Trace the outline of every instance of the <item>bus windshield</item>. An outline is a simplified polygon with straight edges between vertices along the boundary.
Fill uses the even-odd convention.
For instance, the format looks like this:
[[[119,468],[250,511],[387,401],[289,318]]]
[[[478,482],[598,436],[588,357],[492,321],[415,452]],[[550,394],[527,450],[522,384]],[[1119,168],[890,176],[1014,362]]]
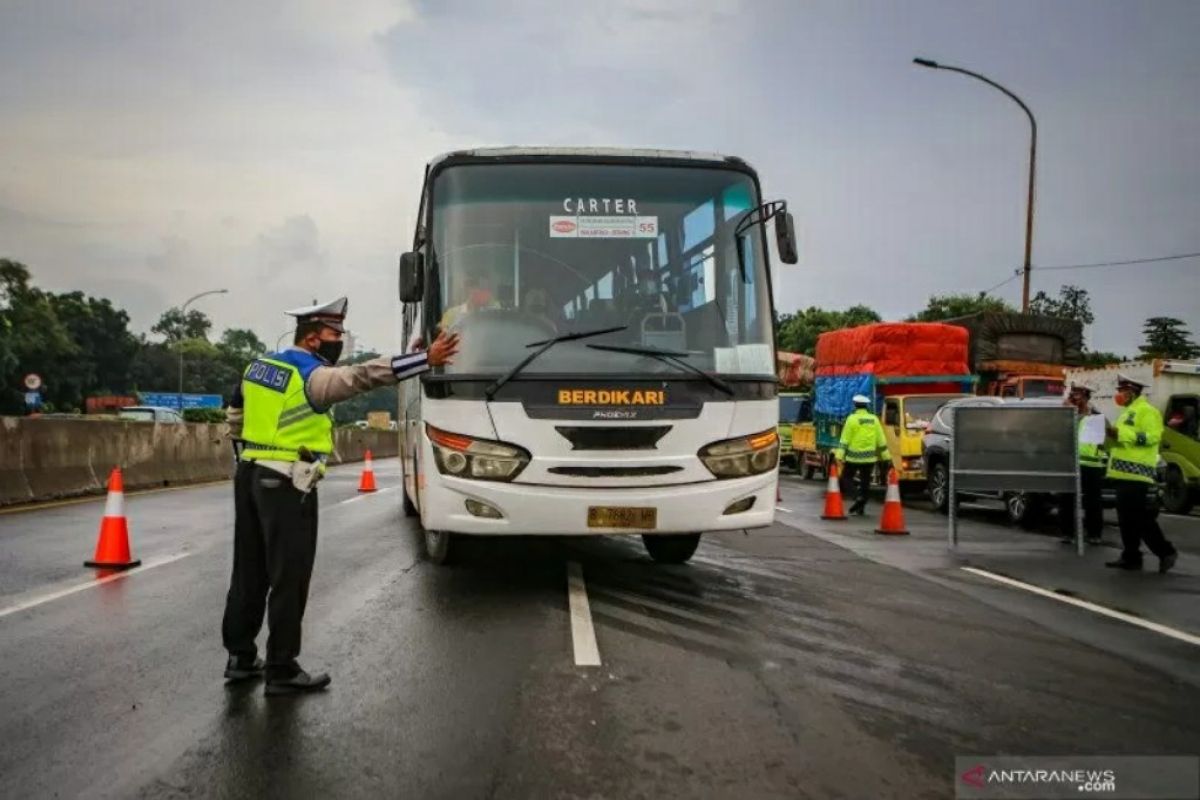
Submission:
[[[433,182],[430,253],[434,313],[427,326],[461,330],[463,348],[446,375],[501,375],[531,352],[527,345],[565,333],[624,328],[602,336],[560,343],[529,364],[520,374],[671,374],[672,378],[699,379],[669,361],[641,354],[594,349],[589,344],[630,346],[680,353],[690,365],[714,374],[758,375],[774,381],[769,298],[760,228],[753,228],[743,238],[743,264],[739,265],[733,232],[737,222],[760,202],[752,175],[733,169],[630,164],[524,163],[448,166]]]

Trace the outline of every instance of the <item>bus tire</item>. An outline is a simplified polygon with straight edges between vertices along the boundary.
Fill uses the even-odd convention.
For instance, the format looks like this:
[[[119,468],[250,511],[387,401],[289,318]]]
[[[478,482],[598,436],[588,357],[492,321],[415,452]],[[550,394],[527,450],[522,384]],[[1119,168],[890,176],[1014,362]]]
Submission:
[[[642,536],[644,546],[651,557],[656,563],[667,564],[681,564],[686,562],[691,558],[698,546],[701,536],[698,532],[693,534],[661,534],[653,535],[647,534]]]
[[[423,534],[426,558],[431,562],[438,565],[446,565],[452,563],[457,549],[456,537],[451,533],[443,531],[434,531],[424,530]]]

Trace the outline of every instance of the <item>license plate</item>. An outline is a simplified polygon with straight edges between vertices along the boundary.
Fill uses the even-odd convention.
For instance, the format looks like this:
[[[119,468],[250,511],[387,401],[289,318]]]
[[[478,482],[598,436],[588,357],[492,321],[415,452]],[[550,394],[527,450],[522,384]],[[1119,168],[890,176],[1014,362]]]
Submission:
[[[655,529],[657,522],[657,509],[652,507],[604,507],[590,506],[588,510],[587,523],[589,528]]]

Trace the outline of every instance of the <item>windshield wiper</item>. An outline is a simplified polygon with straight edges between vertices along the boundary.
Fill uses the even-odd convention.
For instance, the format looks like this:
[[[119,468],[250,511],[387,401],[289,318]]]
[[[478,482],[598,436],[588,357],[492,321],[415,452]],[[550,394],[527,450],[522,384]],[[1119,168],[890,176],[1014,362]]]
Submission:
[[[547,340],[533,342],[526,345],[526,347],[536,347],[540,348],[533,352],[485,389],[485,395],[489,401],[501,387],[518,375],[525,367],[556,344],[561,342],[582,339],[626,330],[628,326],[617,326],[587,331],[566,333]]]
[[[648,347],[637,347],[616,345],[588,344],[588,348],[604,351],[626,353],[651,357],[672,365],[680,367],[703,378],[713,386],[731,396],[735,395],[735,390],[725,381],[700,369],[684,360],[690,354],[656,349]]]

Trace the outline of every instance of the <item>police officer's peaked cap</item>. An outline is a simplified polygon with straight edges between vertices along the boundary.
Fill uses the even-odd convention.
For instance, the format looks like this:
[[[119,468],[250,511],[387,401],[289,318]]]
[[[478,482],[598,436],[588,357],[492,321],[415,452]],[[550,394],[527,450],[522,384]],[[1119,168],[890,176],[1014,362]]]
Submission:
[[[284,313],[296,318],[298,324],[310,322],[319,322],[339,332],[344,332],[344,322],[348,309],[348,300],[345,296],[328,303],[289,310]]]
[[[858,405],[870,405],[870,399],[864,395],[858,394],[860,395],[855,395],[852,399],[853,404]]]
[[[1123,373],[1117,373],[1117,381],[1118,387],[1129,386],[1135,387],[1139,389],[1144,389],[1146,384],[1138,380],[1134,379]]]

